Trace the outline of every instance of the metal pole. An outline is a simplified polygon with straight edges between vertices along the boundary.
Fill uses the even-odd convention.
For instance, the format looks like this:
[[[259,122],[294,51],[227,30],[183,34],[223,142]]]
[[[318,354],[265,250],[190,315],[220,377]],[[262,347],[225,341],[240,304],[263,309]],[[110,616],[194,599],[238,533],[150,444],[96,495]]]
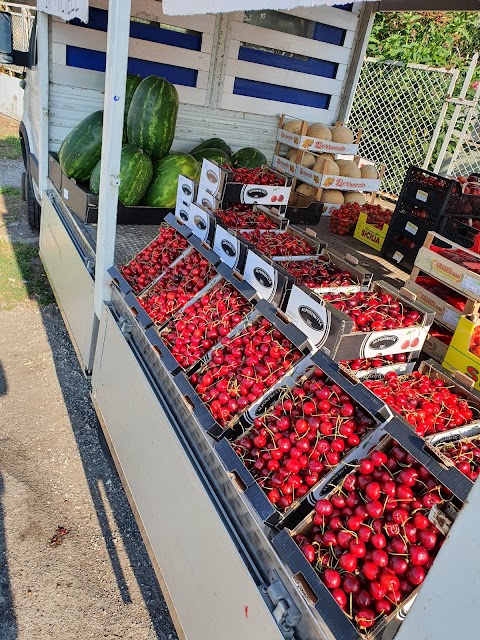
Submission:
[[[438,118],[436,127],[433,134],[423,165],[423,168],[428,170],[432,156],[440,134],[446,115],[450,99],[452,98],[460,71],[455,69],[452,74],[451,82],[447,91],[447,95]]]
[[[49,26],[49,15],[44,12],[38,12],[37,17],[37,34],[38,56],[39,88],[40,109],[39,138],[39,187],[40,197],[43,198],[43,194],[47,186],[48,170],[49,130],[49,36],[48,32]]]
[[[110,299],[111,293],[107,271],[113,264],[114,258],[120,165],[125,99],[126,76],[127,72],[131,0],[109,0],[104,107],[100,184],[98,216],[98,228],[96,254],[94,304],[95,314],[100,319],[103,302]]]
[[[350,87],[350,91],[346,92],[339,106],[338,119],[347,123],[351,113],[354,100],[364,62],[369,39],[373,26],[376,12],[378,8],[378,2],[371,6],[365,3],[363,7],[355,43],[353,48],[349,65],[351,70],[350,71],[345,86]]]
[[[478,53],[475,53],[472,59],[459,95],[460,102],[456,104],[451,118],[449,124],[442,147],[441,147],[437,161],[433,170],[437,174],[440,170],[444,159],[458,120],[462,109],[462,105],[461,101],[465,99],[466,94],[471,82],[476,66],[478,59]]]

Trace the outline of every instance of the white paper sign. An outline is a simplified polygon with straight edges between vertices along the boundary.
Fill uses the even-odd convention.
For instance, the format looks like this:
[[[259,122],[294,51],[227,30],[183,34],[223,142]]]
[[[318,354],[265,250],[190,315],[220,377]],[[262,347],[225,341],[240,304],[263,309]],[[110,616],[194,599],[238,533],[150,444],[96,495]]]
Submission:
[[[39,11],[43,11],[51,15],[57,16],[67,21],[77,18],[83,22],[88,24],[89,14],[89,0],[37,0],[37,8]]]
[[[463,289],[468,291],[476,295],[480,295],[480,280],[470,276],[464,275],[461,285]]]

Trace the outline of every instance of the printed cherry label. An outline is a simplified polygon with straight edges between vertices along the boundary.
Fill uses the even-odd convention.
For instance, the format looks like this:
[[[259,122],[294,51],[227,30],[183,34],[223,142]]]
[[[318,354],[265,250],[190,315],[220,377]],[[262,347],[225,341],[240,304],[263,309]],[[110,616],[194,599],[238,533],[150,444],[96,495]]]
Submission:
[[[222,249],[228,256],[233,257],[236,255],[236,249],[234,245],[229,241],[225,239],[221,241],[221,247]]]
[[[325,323],[318,313],[309,307],[303,305],[298,308],[299,315],[302,320],[307,326],[315,331],[319,332],[324,331],[325,327]]]
[[[255,278],[263,287],[268,288],[273,288],[273,280],[265,270],[259,267],[253,268],[253,273]]]

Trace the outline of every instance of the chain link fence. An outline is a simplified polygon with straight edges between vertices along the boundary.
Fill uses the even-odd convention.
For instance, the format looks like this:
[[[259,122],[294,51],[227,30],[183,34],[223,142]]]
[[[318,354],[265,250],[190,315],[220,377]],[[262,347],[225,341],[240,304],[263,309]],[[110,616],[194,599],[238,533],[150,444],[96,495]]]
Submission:
[[[362,128],[363,132],[360,147],[361,156],[386,166],[385,175],[382,185],[382,191],[396,195],[400,192],[408,165],[413,164],[423,166],[434,133],[447,97],[453,91],[458,74],[457,70],[434,69],[426,66],[393,62],[382,62],[375,59],[368,58],[364,61],[349,120],[349,126]]]

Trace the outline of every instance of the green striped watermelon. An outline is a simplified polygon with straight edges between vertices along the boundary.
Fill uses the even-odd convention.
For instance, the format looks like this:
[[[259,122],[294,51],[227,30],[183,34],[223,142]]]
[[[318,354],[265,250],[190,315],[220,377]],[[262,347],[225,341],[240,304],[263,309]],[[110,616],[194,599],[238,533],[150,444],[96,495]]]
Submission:
[[[190,153],[193,155],[197,152],[206,148],[211,149],[220,149],[224,151],[229,157],[232,155],[232,151],[228,144],[223,140],[219,138],[211,138],[204,141],[195,147]]]
[[[135,91],[143,78],[137,75],[127,74],[126,89],[125,98],[124,117],[124,121],[123,142],[126,143],[127,141],[127,117],[129,108]]]
[[[230,163],[230,158],[222,149],[212,148],[206,148],[193,152],[192,150],[191,154],[195,159],[201,162],[205,159],[211,160],[215,162],[221,166],[221,165]]]
[[[149,76],[141,81],[134,93],[127,116],[127,134],[129,143],[144,150],[153,159],[159,159],[166,155],[170,149],[174,136],[179,102],[177,90],[172,84],[163,78],[155,76]]]
[[[89,115],[83,120],[67,135],[62,144],[59,151],[59,162],[63,172],[67,177],[72,178],[80,182],[88,182],[94,168],[100,159],[102,139],[103,111],[98,111]]]
[[[247,147],[241,149],[232,155],[231,160],[233,166],[236,167],[255,168],[267,163],[267,159],[261,151],[252,147]]]
[[[132,145],[127,144],[122,147],[120,169],[120,175],[119,200],[126,206],[133,206],[139,203],[143,197],[150,183],[153,173],[153,166],[151,160],[142,150],[137,148]],[[100,186],[100,161],[93,170],[90,180],[90,189],[93,193],[98,195]]]
[[[153,177],[143,202],[146,206],[166,208],[173,208],[176,202],[178,182],[179,175],[183,175],[195,181],[199,179],[201,167],[200,163],[189,154],[183,153],[172,153],[155,163]]]

